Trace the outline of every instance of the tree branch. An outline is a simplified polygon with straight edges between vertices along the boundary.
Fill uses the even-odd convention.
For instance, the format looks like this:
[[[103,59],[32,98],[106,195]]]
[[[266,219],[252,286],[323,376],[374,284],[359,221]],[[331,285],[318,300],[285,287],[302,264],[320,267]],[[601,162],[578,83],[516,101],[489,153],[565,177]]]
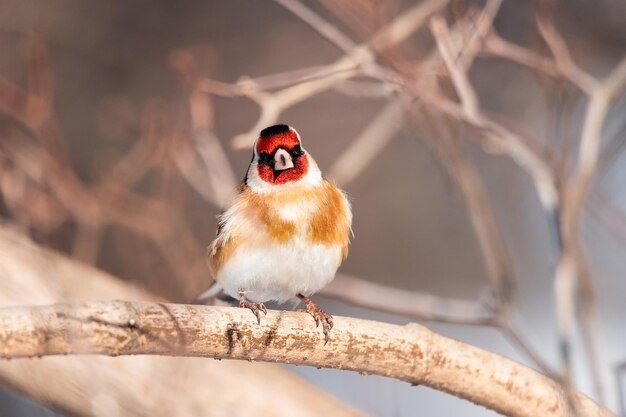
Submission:
[[[310,317],[303,313],[269,311],[259,326],[248,310],[235,308],[123,301],[110,301],[28,307],[12,307],[0,309],[0,319],[2,323],[0,353],[5,358],[23,358],[47,355],[72,354],[102,354],[111,356],[145,354],[210,357],[220,359],[240,359],[342,369],[391,377],[414,384],[422,384],[469,400],[509,416],[565,416],[568,410],[565,396],[560,386],[545,376],[510,360],[464,343],[443,337],[416,323],[403,326],[336,316],[330,343],[324,346],[322,333],[316,329]],[[573,393],[575,404],[581,415],[612,416],[611,412],[598,406],[582,394]]]

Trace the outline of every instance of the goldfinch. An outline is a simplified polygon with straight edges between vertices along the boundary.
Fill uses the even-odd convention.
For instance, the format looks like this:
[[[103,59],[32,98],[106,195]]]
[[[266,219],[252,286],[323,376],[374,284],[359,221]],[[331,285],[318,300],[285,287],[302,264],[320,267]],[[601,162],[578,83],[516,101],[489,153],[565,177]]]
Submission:
[[[347,255],[351,229],[352,216],[350,203],[343,192],[323,178],[315,161],[303,147],[298,132],[289,126],[280,123],[262,130],[254,146],[252,160],[237,195],[231,205],[219,218],[217,236],[207,249],[207,262],[216,285],[200,297],[216,293],[221,286],[225,294],[239,300],[239,307],[251,309],[260,324],[261,312],[267,313],[264,303],[270,301],[281,303],[301,300],[318,327],[321,321],[326,343],[333,324],[332,316],[324,311],[308,297],[321,289],[333,279],[338,268]]]

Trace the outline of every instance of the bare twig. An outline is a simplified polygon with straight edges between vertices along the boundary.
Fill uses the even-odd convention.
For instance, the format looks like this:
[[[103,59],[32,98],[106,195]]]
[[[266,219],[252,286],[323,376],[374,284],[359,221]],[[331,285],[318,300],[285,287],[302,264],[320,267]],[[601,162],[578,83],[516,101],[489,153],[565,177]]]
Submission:
[[[554,281],[554,292],[556,307],[557,324],[559,331],[559,348],[562,361],[562,376],[565,380],[569,381],[571,377],[572,341],[576,328],[576,302],[578,290],[577,286],[576,265],[576,261],[573,255],[566,252],[562,252],[556,269]]]
[[[455,60],[450,42],[450,35],[445,21],[442,17],[436,16],[431,19],[430,26],[432,32],[437,42],[437,46],[449,72],[461,102],[464,112],[473,124],[479,125],[478,116],[479,109],[478,108],[479,104],[478,99],[473,89],[470,85],[466,72],[461,69],[457,64]]]
[[[199,76],[200,71],[192,54],[184,51],[179,51],[170,58],[171,65],[180,75],[182,87],[186,90],[188,106],[184,109],[188,114],[189,128],[179,127],[183,134],[193,137],[194,148],[185,143],[173,150],[171,157],[180,172],[187,180],[206,200],[215,204],[222,209],[229,203],[234,195],[237,183],[236,178],[225,151],[214,132],[214,121],[213,106],[210,97],[202,92],[202,81]]]
[[[192,91],[189,97],[193,134],[195,141],[197,151],[203,162],[206,169],[213,193],[212,193],[222,209],[228,204],[234,195],[237,184],[236,178],[231,165],[225,152],[219,140],[212,131],[212,111],[209,97],[197,91]]]
[[[483,9],[477,20],[476,27],[470,36],[469,40],[463,44],[457,59],[459,66],[464,71],[468,71],[472,64],[476,55],[482,49],[488,34],[492,29],[493,22],[502,4],[502,0],[489,0]]]
[[[402,128],[404,108],[406,104],[404,99],[400,97],[395,99],[386,105],[374,119],[368,124],[364,130],[334,162],[329,172],[329,178],[333,179],[339,185],[344,187],[353,180],[358,177],[361,173],[387,144],[392,140],[398,131]]]
[[[442,160],[461,191],[467,207],[472,225],[477,237],[491,284],[496,300],[496,315],[507,315],[507,310],[513,301],[515,283],[514,270],[503,238],[501,234],[485,187],[473,163],[463,150],[460,138],[455,138],[443,123],[434,123],[437,133],[436,146]],[[436,122],[438,118],[434,116],[430,119]]]
[[[299,1],[295,0],[274,0],[310,26],[331,43],[340,49],[343,53],[348,53],[354,48],[355,43],[338,29],[337,27],[329,23]]]
[[[321,65],[272,74],[253,78],[247,77],[242,77],[234,84],[226,83],[208,78],[200,78],[197,85],[198,91],[209,94],[230,98],[253,95],[254,93],[273,90],[288,87],[305,82],[319,80],[334,75],[338,75],[345,72],[349,73],[354,71],[354,67],[336,67],[332,65]]]
[[[553,61],[541,55],[530,49],[526,48],[502,38],[492,29],[486,37],[485,45],[482,53],[492,56],[501,57],[529,68],[534,69],[556,79],[560,73],[558,68]]]
[[[428,83],[420,82],[411,92],[449,117],[469,123],[482,130],[488,144],[509,156],[521,166],[532,176],[540,198],[547,212],[552,213],[558,205],[558,194],[556,188],[554,176],[548,164],[517,134],[505,128],[500,124],[488,118],[480,111],[476,94],[466,75],[452,58],[451,50],[456,49],[456,44],[462,41],[462,37],[457,35],[457,30],[452,32],[448,31],[444,21],[436,17],[433,21],[434,34],[438,42],[438,49],[443,51],[443,55],[448,55],[447,59],[442,57],[450,74],[454,74],[453,81],[463,106],[459,106],[446,98],[435,88]],[[431,56],[427,62],[422,64],[421,68],[432,68],[440,59],[436,56]]]
[[[585,334],[588,355],[599,355],[599,341],[591,335],[598,334],[594,327],[595,307],[595,297],[592,280],[586,270],[584,254],[580,241],[579,230],[583,205],[590,190],[596,173],[603,125],[612,101],[622,90],[626,83],[626,58],[624,58],[604,81],[599,82],[590,92],[590,99],[583,125],[577,168],[565,186],[560,222],[561,237],[563,248],[555,274],[555,292],[565,374],[569,375],[571,357],[569,355],[576,323],[576,297],[580,292],[581,298],[582,329]],[[602,379],[595,368],[591,369],[595,380],[597,395],[602,398]],[[589,364],[599,364],[599,359],[591,359]],[[579,291],[576,285],[580,285]]]
[[[397,314],[421,320],[450,323],[477,325],[488,325],[492,322],[491,313],[487,307],[478,301],[461,300],[435,296],[430,294],[389,287],[345,274],[339,274],[335,280],[322,290],[320,294],[344,301],[352,305],[360,306],[390,313]]]
[[[571,56],[565,42],[555,28],[553,23],[546,13],[538,14],[536,20],[539,31],[554,56],[556,65],[562,75],[584,92],[589,94],[595,88],[597,83],[595,79],[583,71],[576,65]]]
[[[490,147],[496,151],[507,155],[527,171],[532,177],[540,199],[546,211],[550,213],[556,209],[559,198],[555,183],[555,178],[548,164],[533,150],[526,144],[523,138],[480,113],[470,116],[457,104],[443,97],[435,91],[421,90],[420,95],[424,101],[436,107],[439,111],[448,116],[472,124],[481,129]]]

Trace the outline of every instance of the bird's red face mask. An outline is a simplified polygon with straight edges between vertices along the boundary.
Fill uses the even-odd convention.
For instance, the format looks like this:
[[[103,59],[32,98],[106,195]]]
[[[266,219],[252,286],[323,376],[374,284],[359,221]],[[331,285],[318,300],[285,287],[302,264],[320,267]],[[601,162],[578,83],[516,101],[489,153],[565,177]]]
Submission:
[[[259,158],[257,168],[259,176],[262,180],[271,184],[282,184],[300,179],[307,173],[309,165],[307,156],[301,147],[297,133],[292,129],[285,125],[277,125],[266,128],[262,131],[256,145],[256,152]]]

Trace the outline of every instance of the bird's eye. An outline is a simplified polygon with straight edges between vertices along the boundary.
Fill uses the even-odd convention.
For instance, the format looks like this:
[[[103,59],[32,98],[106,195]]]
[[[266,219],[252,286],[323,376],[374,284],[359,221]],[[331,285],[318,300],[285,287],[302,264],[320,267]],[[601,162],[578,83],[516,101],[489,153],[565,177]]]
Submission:
[[[297,157],[303,155],[304,153],[300,145],[295,145],[290,152],[293,157]]]
[[[260,164],[269,165],[272,163],[272,158],[270,154],[266,152],[261,152],[259,156],[259,162]]]

